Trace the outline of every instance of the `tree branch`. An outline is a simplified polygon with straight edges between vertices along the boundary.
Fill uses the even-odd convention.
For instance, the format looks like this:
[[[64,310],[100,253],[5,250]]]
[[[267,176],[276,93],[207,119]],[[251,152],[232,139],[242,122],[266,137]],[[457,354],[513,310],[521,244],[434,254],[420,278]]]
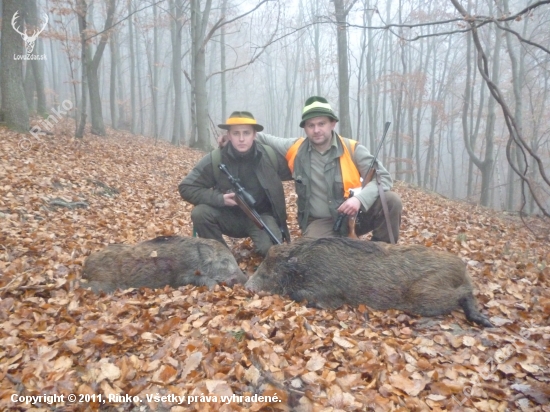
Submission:
[[[472,30],[471,22],[475,22],[479,23],[473,27],[478,28],[486,24],[493,23],[503,30],[509,31],[517,37],[520,41],[538,48],[550,54],[550,50],[539,44],[523,38],[517,33],[510,29],[505,28],[497,23],[515,20],[541,6],[546,4],[550,4],[550,0],[542,0],[533,4],[510,16],[497,18],[492,16],[473,16],[466,13],[461,17],[451,19],[421,23],[408,24],[404,23],[395,23],[385,24],[381,26],[367,26],[347,23],[346,26],[356,28],[378,30],[388,30],[397,37],[403,40],[410,41],[414,41],[425,38],[443,35],[448,35],[467,32]],[[391,30],[391,28],[409,28],[409,29],[428,26],[441,25],[462,22],[470,24],[469,28],[453,30],[416,36],[412,38],[406,38]],[[334,24],[338,23],[327,16],[322,16],[328,21]]]
[[[355,4],[357,0],[352,0],[349,6],[344,11],[344,16],[347,16],[351,10],[351,9]]]
[[[269,40],[265,45],[261,47],[261,51],[256,55],[252,59],[246,63],[224,70],[211,73],[207,78],[208,81],[212,76],[224,73],[225,72],[236,70],[249,65],[256,61],[265,51],[268,46],[274,42],[274,38],[278,30],[279,23],[280,19],[280,8],[277,18],[276,26]]]
[[[492,95],[499,104],[502,110],[507,127],[510,133],[510,137],[507,144],[506,152],[508,161],[512,169],[529,188],[531,194],[535,202],[545,216],[550,218],[550,214],[545,208],[543,204],[539,199],[531,181],[527,176],[529,164],[526,157],[525,150],[536,161],[539,168],[539,172],[544,181],[550,186],[550,181],[546,175],[541,159],[535,154],[531,148],[523,138],[512,114],[508,106],[504,100],[497,85],[489,77],[488,61],[483,49],[474,20],[468,18],[467,12],[457,0],[450,0],[456,9],[466,18],[472,29],[471,32],[478,54],[477,62],[478,70],[488,87]],[[513,162],[511,158],[510,151],[512,140],[517,145],[525,159],[525,171],[520,171]],[[522,210],[525,205],[525,197],[524,188],[522,184]]]
[[[151,4],[140,9],[136,10],[120,20],[106,28],[100,32],[96,33],[85,40],[88,41],[93,38],[104,33],[105,32],[110,30],[116,26],[129,18],[133,15],[141,11],[154,6],[167,0],[160,0],[155,3]]]
[[[548,54],[550,54],[550,50],[539,44],[523,38],[520,34],[515,31],[511,29],[501,25],[497,22],[494,22],[499,29],[509,32],[517,37],[519,41],[530,45],[538,48],[542,50]]]
[[[105,48],[106,46],[109,35],[107,30],[103,30],[101,35],[100,42],[94,54],[91,64],[93,70],[97,70],[98,67]],[[115,8],[115,0],[108,0],[107,9],[107,15],[105,25],[105,27],[111,27],[112,21],[114,16]]]
[[[205,47],[206,44],[211,38],[216,31],[223,26],[224,26],[240,19],[250,14],[256,10],[264,4],[271,0],[263,0],[254,7],[254,8],[230,20],[224,21],[226,16],[222,16],[213,26],[205,37],[204,41],[201,47]]]

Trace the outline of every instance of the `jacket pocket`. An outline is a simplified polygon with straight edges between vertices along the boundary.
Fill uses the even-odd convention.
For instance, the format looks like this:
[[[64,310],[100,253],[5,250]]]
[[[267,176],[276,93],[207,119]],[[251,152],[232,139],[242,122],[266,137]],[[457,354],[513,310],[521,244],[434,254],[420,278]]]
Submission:
[[[341,175],[337,174],[333,183],[332,188],[332,195],[334,200],[339,204],[344,200],[344,187]]]

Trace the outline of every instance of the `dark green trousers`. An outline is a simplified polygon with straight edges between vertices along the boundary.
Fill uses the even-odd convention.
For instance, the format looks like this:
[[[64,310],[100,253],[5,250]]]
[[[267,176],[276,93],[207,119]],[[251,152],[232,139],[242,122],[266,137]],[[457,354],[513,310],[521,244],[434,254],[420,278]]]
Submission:
[[[213,239],[227,245],[222,235],[224,235],[235,238],[240,238],[251,237],[256,251],[264,257],[273,244],[268,234],[253,223],[239,207],[231,207],[217,208],[203,204],[195,206],[191,214],[191,218],[197,235],[202,238]],[[274,217],[268,214],[262,214],[261,217],[264,222],[281,241],[282,235]]]
[[[389,235],[386,221],[384,216],[381,199],[379,197],[368,211],[361,210],[357,217],[356,226],[357,237],[373,231],[372,241],[380,241],[390,243]],[[401,221],[402,203],[400,197],[395,193],[391,191],[385,192],[389,213],[390,223],[395,241],[399,239],[399,230]]]

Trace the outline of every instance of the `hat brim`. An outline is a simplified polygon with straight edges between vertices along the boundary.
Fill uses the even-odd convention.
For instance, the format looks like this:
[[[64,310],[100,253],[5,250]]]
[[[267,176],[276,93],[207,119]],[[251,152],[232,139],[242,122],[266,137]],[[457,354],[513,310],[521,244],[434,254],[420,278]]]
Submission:
[[[264,128],[262,125],[258,124],[247,124],[253,127],[255,131],[259,132],[264,130]],[[239,124],[231,124],[233,125],[225,124],[218,124],[219,129],[228,130],[231,126],[235,126]],[[244,123],[243,125],[245,125]]]
[[[300,125],[301,128],[304,128],[305,122],[310,119],[317,117],[327,117],[337,122],[339,121],[338,117],[332,114],[327,113],[323,113],[315,112],[317,113],[313,113],[307,114],[303,117],[301,122]]]

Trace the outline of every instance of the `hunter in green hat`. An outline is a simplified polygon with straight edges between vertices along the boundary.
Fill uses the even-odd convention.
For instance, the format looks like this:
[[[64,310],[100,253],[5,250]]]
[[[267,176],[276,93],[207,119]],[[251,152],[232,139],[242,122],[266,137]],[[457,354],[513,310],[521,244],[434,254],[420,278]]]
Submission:
[[[350,227],[355,229],[355,233],[360,236],[372,231],[372,240],[392,243],[398,240],[402,206],[399,196],[391,191],[393,182],[391,176],[378,159],[377,172],[380,179],[380,185],[374,179],[362,188],[361,179],[365,177],[373,160],[373,156],[366,147],[355,140],[340,136],[335,130],[336,125],[339,120],[326,98],[312,95],[304,104],[300,125],[308,138],[281,138],[258,132],[257,140],[270,146],[287,159],[288,165],[293,174],[298,201],[298,220],[303,236],[315,238],[337,236],[347,236]],[[345,223],[338,228],[335,222],[343,220],[342,216],[347,216]],[[348,225],[347,218],[356,218],[356,225]],[[386,200],[382,202],[381,193]]]
[[[305,105],[302,112],[302,120],[300,124],[300,128],[304,128],[305,122],[312,118],[325,116],[337,122],[339,121],[338,117],[336,116],[327,100],[325,98],[317,96],[313,96],[306,100]]]

